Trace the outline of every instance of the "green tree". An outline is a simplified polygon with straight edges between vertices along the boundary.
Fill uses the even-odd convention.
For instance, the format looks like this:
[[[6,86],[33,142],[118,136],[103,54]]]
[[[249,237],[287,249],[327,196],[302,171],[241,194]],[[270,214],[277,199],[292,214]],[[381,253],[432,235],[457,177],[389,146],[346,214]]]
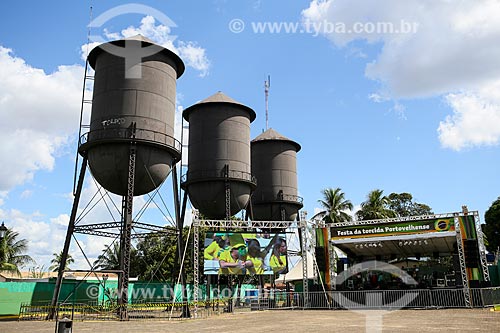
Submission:
[[[62,260],[62,249],[59,254],[55,253],[53,253],[54,258],[50,261],[51,265],[49,268],[49,271],[56,272],[58,271]],[[64,266],[64,270],[70,269],[69,265],[75,262],[72,256],[68,253],[65,265]]]
[[[156,281],[176,283],[179,275],[180,267],[180,261],[177,255],[177,236],[174,232],[163,236],[153,235],[147,236],[137,243],[138,261],[140,274],[139,279],[148,281],[152,280]],[[192,230],[188,240],[189,227],[184,227],[182,233],[185,247],[187,241],[187,247],[181,250],[183,254],[186,249],[182,268],[185,274],[185,281],[190,284],[194,279],[194,264],[193,235]],[[200,284],[203,279],[203,242],[206,232],[205,228],[200,228],[199,239],[200,239],[198,251],[200,276]]]
[[[147,281],[159,281],[164,282],[171,281],[175,274],[176,242],[175,236],[169,236],[149,235],[141,239],[137,244],[137,249],[140,259],[138,263],[140,272],[139,279]]]
[[[30,273],[30,277],[33,278],[43,278],[45,274],[45,267],[43,264],[41,267],[39,266],[32,267],[28,269]]]
[[[350,200],[345,199],[345,195],[340,188],[327,188],[322,191],[323,199],[318,201],[321,205],[324,210],[316,214],[313,218],[317,217],[322,218],[324,222],[329,223],[337,223],[349,221],[352,221],[352,216],[345,212],[348,210],[352,212],[353,206]]]
[[[389,208],[389,199],[383,195],[383,190],[376,189],[368,193],[367,200],[361,203],[361,209],[355,213],[358,220],[371,220],[378,219],[391,218],[396,217],[396,213]]]
[[[117,240],[110,245],[103,249],[102,254],[98,256],[97,260],[94,263],[94,269],[111,270],[120,270],[120,245]]]
[[[500,197],[498,197],[491,205],[488,209],[485,214],[485,224],[482,225],[482,229],[487,239],[487,243],[486,247],[488,251],[493,252],[497,251],[500,246]]]
[[[388,208],[392,210],[396,213],[398,217],[416,216],[423,215],[428,215],[433,213],[431,208],[427,205],[415,202],[414,203],[413,196],[409,193],[391,193],[388,197]]]
[[[4,238],[0,239],[0,271],[11,271],[16,273],[20,276],[20,272],[19,268],[24,265],[34,262],[30,256],[25,254],[27,250],[27,240],[23,239],[18,240],[19,233],[12,230],[13,229],[8,229],[5,234]]]
[[[98,256],[97,260],[93,264],[95,270],[120,270],[120,245],[117,239],[115,242],[103,249],[102,254]],[[140,270],[141,268],[138,263],[141,260],[137,250],[133,247],[130,252],[130,266],[129,273],[130,277],[138,277],[142,273]]]

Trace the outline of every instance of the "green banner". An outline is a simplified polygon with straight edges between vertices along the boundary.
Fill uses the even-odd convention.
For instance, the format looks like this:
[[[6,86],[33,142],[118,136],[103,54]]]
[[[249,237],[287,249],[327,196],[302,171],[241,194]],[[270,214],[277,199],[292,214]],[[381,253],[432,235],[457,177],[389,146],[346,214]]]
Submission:
[[[382,223],[374,225],[360,225],[354,226],[332,227],[331,232],[332,240],[386,236],[412,234],[438,232],[455,231],[454,218],[452,217],[448,218],[426,220],[422,220],[399,222],[394,222]]]

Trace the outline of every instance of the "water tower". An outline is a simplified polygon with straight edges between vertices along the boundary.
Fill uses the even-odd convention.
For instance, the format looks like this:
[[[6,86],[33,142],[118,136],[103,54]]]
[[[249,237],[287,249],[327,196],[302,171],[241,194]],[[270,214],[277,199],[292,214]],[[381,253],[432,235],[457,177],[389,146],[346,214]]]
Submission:
[[[252,196],[252,200],[253,220],[259,220],[278,221],[286,220],[294,221],[297,217],[298,210],[303,207],[302,198],[297,195],[297,182],[296,153],[302,148],[299,144],[283,136],[271,128],[251,141],[251,164],[252,174],[258,179],[258,185]]]
[[[181,59],[172,52],[141,36],[137,36],[102,44],[91,51],[87,59],[88,63],[95,71],[91,114],[89,126],[80,124],[80,128],[88,130],[80,139],[78,151],[83,158],[65,242],[60,262],[65,262],[73,233],[79,233],[110,237],[120,240],[120,261],[118,295],[120,317],[123,321],[128,319],[127,311],[131,239],[139,234],[132,234],[132,225],[136,233],[139,228],[149,231],[138,236],[150,233],[165,232],[166,228],[142,223],[132,220],[133,197],[145,194],[156,189],[165,181],[175,164],[181,159],[181,145],[174,137],[176,86],[176,80],[183,74],[185,67]],[[121,221],[90,224],[75,223],[81,191],[87,165],[96,181],[105,189],[122,197]],[[52,300],[53,307],[57,304],[61,286],[64,266],[60,266]],[[85,83],[89,77],[87,72]]]
[[[134,195],[143,195],[157,188],[168,177],[172,166],[180,159],[180,143],[174,139],[176,81],[183,73],[185,68],[181,59],[172,52],[141,36],[136,36],[126,39],[104,44],[93,49],[88,56],[88,60],[95,73],[90,130],[84,138],[84,142],[79,148],[80,154],[87,155],[90,169],[94,177],[103,187],[111,192],[122,196],[127,194],[127,181],[129,170],[129,155],[131,138],[136,145],[136,171],[134,179]],[[145,53],[143,58],[134,56],[139,52]],[[127,79],[127,75],[135,76]]]
[[[214,219],[224,219],[237,213],[246,207],[256,183],[251,174],[250,139],[250,124],[256,117],[255,112],[250,108],[232,99],[221,92],[219,92],[184,110],[183,116],[189,123],[189,140],[188,169],[187,173],[183,178],[182,186],[187,190],[191,203],[205,218]]]

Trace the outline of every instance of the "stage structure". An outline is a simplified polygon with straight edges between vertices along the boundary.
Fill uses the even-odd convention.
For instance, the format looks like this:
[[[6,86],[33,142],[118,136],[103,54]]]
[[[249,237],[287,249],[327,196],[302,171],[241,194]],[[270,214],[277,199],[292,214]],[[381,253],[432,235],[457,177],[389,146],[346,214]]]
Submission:
[[[87,131],[80,137],[78,153],[82,158],[79,176],[74,194],[74,200],[61,259],[62,263],[66,262],[72,237],[76,233],[108,237],[119,239],[120,245],[120,267],[118,290],[119,315],[121,320],[128,320],[127,308],[130,261],[131,239],[151,234],[179,233],[182,229],[183,223],[180,217],[176,167],[176,163],[181,160],[181,143],[174,138],[176,81],[184,72],[184,63],[177,55],[140,35],[102,44],[91,51],[86,62],[80,122],[80,133]],[[106,190],[122,197],[121,214],[121,221],[88,224],[83,224],[81,220],[76,219],[87,165],[94,179]],[[173,176],[173,193],[177,228],[167,228],[135,221],[133,215],[133,197],[153,192],[155,196],[172,170]],[[83,125],[82,120],[85,103],[90,103],[85,97],[85,88],[87,80],[94,80],[90,125]],[[60,265],[51,304],[53,311],[49,317],[53,318],[57,307],[64,270],[64,265]],[[95,77],[88,75],[88,64],[95,70]],[[178,250],[182,251],[181,245]]]
[[[307,238],[303,235],[307,234],[307,213],[301,210],[299,221],[292,221],[288,220],[280,221],[255,221],[233,220],[213,220],[201,219],[197,211],[193,209],[193,217],[192,222],[193,230],[194,264],[194,275],[193,298],[195,306],[195,317],[197,312],[199,291],[199,252],[196,250],[199,249],[199,227],[205,227],[214,230],[228,231],[237,229],[249,232],[253,232],[265,230],[283,230],[293,228],[299,228],[302,235],[301,239],[301,255],[303,266],[304,307],[307,307],[309,301],[308,298],[307,253]]]
[[[325,275],[330,277],[330,289],[335,289],[336,260],[332,260],[333,246],[337,247],[348,255],[349,261],[360,262],[369,260],[386,261],[400,257],[432,257],[437,258],[447,256],[454,258],[455,267],[454,287],[462,287],[466,306],[471,307],[471,299],[470,288],[489,287],[491,283],[487,265],[483,235],[480,224],[479,213],[475,211],[469,212],[464,205],[462,212],[374,220],[345,222],[334,224],[326,224],[321,221],[316,221],[318,227],[317,234],[325,235],[326,248],[322,254],[326,263]]]

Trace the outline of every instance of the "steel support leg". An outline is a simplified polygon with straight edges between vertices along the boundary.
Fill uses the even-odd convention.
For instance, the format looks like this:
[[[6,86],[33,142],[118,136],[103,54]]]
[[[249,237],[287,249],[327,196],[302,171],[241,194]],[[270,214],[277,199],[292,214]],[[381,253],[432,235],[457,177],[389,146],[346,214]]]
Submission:
[[[303,274],[303,284],[304,308],[308,308],[309,304],[308,276],[308,272],[307,269],[308,265],[307,260],[308,262],[307,253],[308,255],[307,242],[307,236],[306,238],[307,231],[307,227],[306,214],[301,211],[299,225],[300,223],[300,229],[302,234],[301,239],[301,252],[302,256]]]
[[[58,270],[58,274],[52,297],[50,310],[47,319],[54,319],[55,317],[56,309],[60,293],[65,265],[62,263],[66,263],[69,249],[73,232],[75,225],[76,216],[81,195],[83,184],[85,174],[87,165],[87,158],[85,155],[83,159],[76,190],[69,222],[67,230],[66,237],[61,257],[61,264]]]
[[[122,216],[123,222],[120,243],[120,268],[121,272],[119,277],[118,294],[119,312],[120,320],[124,321],[128,320],[128,289],[129,281],[130,263],[131,241],[133,204],[136,161],[137,148],[135,142],[131,142],[129,157],[129,164],[127,188],[127,195],[123,197],[122,204]]]

